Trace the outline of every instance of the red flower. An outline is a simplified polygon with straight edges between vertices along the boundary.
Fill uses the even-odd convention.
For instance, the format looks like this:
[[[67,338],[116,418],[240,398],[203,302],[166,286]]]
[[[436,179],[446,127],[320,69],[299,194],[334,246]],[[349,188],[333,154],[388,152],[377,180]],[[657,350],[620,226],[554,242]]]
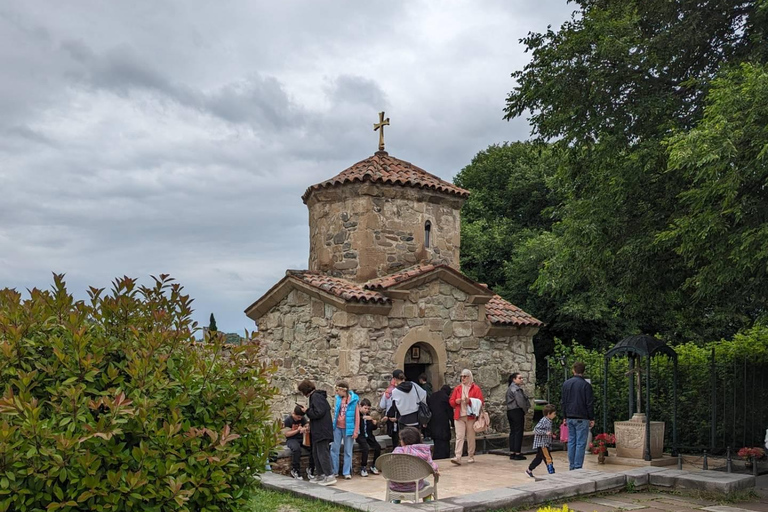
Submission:
[[[766,455],[765,451],[761,448],[757,447],[742,447],[738,452],[738,456],[742,458],[747,459],[753,458],[757,460],[763,459]]]

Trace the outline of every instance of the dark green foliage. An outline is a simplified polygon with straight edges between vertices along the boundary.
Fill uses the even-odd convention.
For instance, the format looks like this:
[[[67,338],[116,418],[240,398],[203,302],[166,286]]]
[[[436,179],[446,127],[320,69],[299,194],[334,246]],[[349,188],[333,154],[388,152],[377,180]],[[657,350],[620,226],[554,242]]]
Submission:
[[[213,313],[211,313],[209,320],[209,324],[208,329],[210,333],[214,333],[218,331],[215,318]]]
[[[708,96],[704,119],[693,129],[673,137],[670,142],[670,173],[683,174],[688,184],[680,194],[681,206],[668,230],[659,235],[659,240],[672,244],[694,272],[684,285],[694,299],[711,302],[720,297],[720,309],[755,317],[765,314],[768,301],[768,131],[768,66],[745,64],[716,79]]]
[[[690,259],[699,249],[685,250],[682,233],[662,237],[672,221],[692,214],[686,208],[697,204],[684,195],[682,212],[680,194],[690,189],[692,176],[682,172],[667,172],[668,151],[667,140],[674,133],[684,133],[696,126],[704,113],[704,101],[717,74],[743,61],[766,61],[766,0],[667,1],[663,0],[577,0],[578,14],[557,31],[529,35],[523,42],[532,54],[532,62],[512,75],[518,83],[507,99],[507,118],[529,114],[534,133],[543,141],[556,141],[558,170],[549,184],[560,200],[553,229],[534,246],[547,248],[533,289],[556,304],[558,318],[594,323],[598,343],[620,333],[642,332],[661,333],[675,341],[716,339],[751,325],[759,311],[746,308],[743,300],[736,308],[720,294],[697,294],[692,301],[688,286],[697,282],[702,270]],[[718,246],[711,255],[728,255],[728,250]],[[723,185],[738,195],[733,180]],[[758,252],[756,242],[744,252]],[[758,293],[757,286],[751,286],[748,293]]]
[[[117,279],[109,293],[91,287],[88,301],[75,301],[67,290],[62,276],[56,275],[51,292],[32,289],[27,300],[14,290],[0,290],[0,480],[0,511],[77,510],[193,510],[197,511],[240,510],[248,501],[248,492],[267,463],[267,454],[277,441],[277,425],[270,418],[269,401],[276,391],[270,384],[271,370],[258,360],[255,342],[236,347],[225,346],[220,336],[205,344],[195,344],[190,299],[169,276],[160,276],[152,287],[141,287],[131,278]]]

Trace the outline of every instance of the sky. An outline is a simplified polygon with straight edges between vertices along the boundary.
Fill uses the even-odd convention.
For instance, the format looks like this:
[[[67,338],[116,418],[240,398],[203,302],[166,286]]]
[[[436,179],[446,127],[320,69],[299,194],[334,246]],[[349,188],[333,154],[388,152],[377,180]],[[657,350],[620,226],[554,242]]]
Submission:
[[[308,213],[300,197],[307,187],[330,178],[377,151],[378,136],[372,128],[382,110],[391,121],[385,131],[386,151],[449,181],[488,145],[530,138],[527,119],[503,120],[504,99],[515,84],[509,75],[530,60],[519,40],[527,34],[561,26],[575,8],[564,0],[415,0],[157,1],[45,1],[7,0],[0,3],[0,288],[51,288],[53,273],[65,273],[69,291],[85,299],[87,286],[108,287],[116,277],[127,275],[151,285],[151,276],[167,272],[196,300],[194,318],[203,326],[214,312],[219,330],[242,333],[255,327],[242,311],[292,269],[307,269],[309,244]]]

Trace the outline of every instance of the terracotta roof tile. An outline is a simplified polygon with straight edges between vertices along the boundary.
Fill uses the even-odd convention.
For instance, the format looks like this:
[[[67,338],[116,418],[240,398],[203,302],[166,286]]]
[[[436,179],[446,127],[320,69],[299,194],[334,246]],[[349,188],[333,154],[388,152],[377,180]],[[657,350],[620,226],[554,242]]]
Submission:
[[[366,289],[373,290],[378,290],[385,289],[412,278],[446,265],[418,265],[393,274],[388,275],[384,277],[368,281],[364,286]]]
[[[329,180],[310,186],[303,195],[302,199],[305,203],[313,191],[348,183],[369,181],[375,183],[393,184],[397,185],[420,188],[426,188],[466,198],[470,195],[468,191],[443,180],[408,162],[390,156],[384,151],[379,151],[372,156],[353,165]]]
[[[332,277],[321,273],[311,271],[299,270],[289,270],[286,275],[296,278],[309,285],[348,301],[367,302],[386,304],[390,302],[389,298],[381,293],[365,289],[361,286],[355,283],[339,278]]]
[[[397,284],[419,276],[446,265],[434,265],[430,264],[414,266],[403,271],[370,281],[362,285],[340,278],[333,277],[317,272],[302,270],[290,270],[286,272],[288,276],[296,278],[309,285],[348,301],[388,304],[392,300],[378,290],[384,290]],[[494,295],[486,305],[486,316],[490,323],[497,325],[530,326],[536,327],[544,324],[521,309],[505,300],[498,295]]]
[[[514,305],[506,301],[498,295],[494,295],[490,301],[486,305],[486,315],[489,321],[493,324],[497,324],[523,326],[541,326],[543,323]]]

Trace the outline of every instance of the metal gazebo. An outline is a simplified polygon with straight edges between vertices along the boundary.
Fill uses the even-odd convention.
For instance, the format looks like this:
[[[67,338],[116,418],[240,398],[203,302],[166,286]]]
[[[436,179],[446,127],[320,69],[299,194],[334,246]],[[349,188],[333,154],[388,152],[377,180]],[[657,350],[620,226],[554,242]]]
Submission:
[[[608,377],[609,363],[610,359],[615,356],[627,355],[629,362],[629,418],[633,416],[636,407],[635,396],[634,370],[637,360],[642,357],[646,357],[646,369],[645,373],[646,381],[646,441],[644,451],[644,460],[651,461],[651,421],[650,417],[651,403],[650,383],[651,365],[651,358],[658,355],[665,355],[673,360],[673,432],[672,451],[673,455],[677,455],[677,393],[678,359],[677,353],[664,342],[650,335],[634,335],[625,338],[605,353],[604,367],[603,396],[603,432],[607,432],[607,413]]]

